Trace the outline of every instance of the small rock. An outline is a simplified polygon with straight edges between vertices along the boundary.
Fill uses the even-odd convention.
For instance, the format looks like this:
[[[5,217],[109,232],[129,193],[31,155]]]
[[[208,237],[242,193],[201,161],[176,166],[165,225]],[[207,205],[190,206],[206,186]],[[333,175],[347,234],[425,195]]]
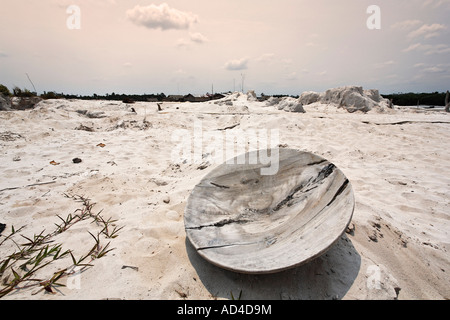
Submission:
[[[170,202],[170,197],[169,196],[165,196],[163,199],[163,202],[167,204],[171,203]]]
[[[77,127],[73,130],[78,130],[90,132],[94,132],[94,129],[91,127],[86,126],[82,124],[79,124],[81,125]]]
[[[378,223],[374,222],[373,221],[372,226],[375,228],[379,231],[381,229],[381,225]]]
[[[397,296],[395,299],[399,299],[398,298],[401,288],[399,287],[394,287],[395,292]]]
[[[207,161],[205,162],[204,162],[197,167],[198,170],[203,170],[209,167],[210,165],[211,164]]]
[[[17,161],[15,162],[20,161],[21,161],[21,158],[19,156],[15,156],[13,159],[13,161]]]
[[[123,265],[121,269],[124,269],[129,268],[136,271],[139,271],[139,268],[134,266]]]
[[[183,292],[176,290],[175,290],[179,295],[181,298],[187,298],[187,294]]]
[[[72,163],[77,163],[75,164],[80,163],[83,161],[79,158],[75,158],[71,160],[74,162]]]
[[[348,234],[354,235],[355,229],[355,225],[354,223],[350,223],[345,232]]]
[[[0,140],[5,141],[15,141],[19,139],[24,139],[24,137],[19,134],[8,131],[4,132],[1,132],[0,135]]]
[[[98,119],[107,117],[103,111],[97,112],[89,112],[89,111],[84,114],[84,115],[88,117],[89,118]]]

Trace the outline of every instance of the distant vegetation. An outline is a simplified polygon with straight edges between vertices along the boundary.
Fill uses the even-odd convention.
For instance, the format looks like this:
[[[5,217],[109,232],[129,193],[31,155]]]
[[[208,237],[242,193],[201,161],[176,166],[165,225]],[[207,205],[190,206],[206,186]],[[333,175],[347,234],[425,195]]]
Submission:
[[[27,89],[23,89],[23,90],[18,87],[14,87],[16,88],[13,88],[13,96],[20,97],[31,97],[36,96],[36,93],[34,92],[32,92]]]
[[[145,101],[185,101],[182,96],[167,96],[163,93],[155,94],[118,94],[114,93],[102,95],[95,94],[88,96],[70,94],[58,93],[52,91],[48,92],[45,92],[39,96],[44,99],[70,99],[93,100],[106,100],[130,102]],[[445,106],[445,93],[433,92],[435,93],[407,93],[385,94],[381,94],[384,98],[393,99],[393,104],[401,106],[427,105],[434,106]],[[38,96],[36,92],[32,92],[26,88],[22,89],[14,87],[11,94],[9,89],[0,83],[0,93],[6,96],[27,97]],[[271,95],[275,97],[285,97],[289,95]],[[269,96],[261,94],[262,98],[268,98]],[[297,98],[300,96],[296,95],[291,97]],[[192,95],[186,95],[185,98],[191,96],[192,98]]]
[[[5,96],[11,96],[11,94],[9,90],[6,86],[0,84],[0,93],[4,95]]]
[[[109,100],[132,101],[143,101],[154,100],[161,101],[167,96],[163,93],[159,94],[147,94],[137,95],[117,94],[113,92],[112,94],[100,95],[94,94],[90,96],[84,95],[86,96],[80,95],[59,93],[52,91],[48,92],[44,91],[44,93],[40,95],[25,88],[14,87],[12,93],[10,91],[6,86],[0,84],[0,93],[6,96],[25,97],[31,97],[38,96],[44,99],[70,99],[93,100]]]
[[[393,99],[393,105],[406,106],[424,105],[437,106],[445,106],[445,93],[433,92],[435,93],[408,93],[386,94],[380,94],[385,98],[389,99]]]

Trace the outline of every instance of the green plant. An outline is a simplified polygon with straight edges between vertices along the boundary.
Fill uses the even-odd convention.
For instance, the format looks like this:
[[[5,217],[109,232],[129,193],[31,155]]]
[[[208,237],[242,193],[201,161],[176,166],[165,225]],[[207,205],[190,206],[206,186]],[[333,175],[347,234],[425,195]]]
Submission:
[[[0,93],[4,95],[5,96],[11,96],[11,94],[8,88],[5,86],[1,84],[0,85]]]
[[[32,97],[36,96],[36,93],[29,90],[25,88],[23,90],[16,86],[13,89],[13,95],[17,97]]]
[[[52,92],[44,92],[44,93],[40,95],[40,97],[46,100],[51,99],[60,99],[61,97],[60,95],[56,93],[51,91]]]
[[[51,232],[45,234],[45,229],[32,237],[28,237],[19,233],[25,228],[23,227],[16,230],[12,226],[10,234],[1,239],[0,244],[0,248],[7,241],[11,241],[16,250],[0,261],[0,277],[2,280],[2,287],[0,287],[0,298],[5,296],[13,291],[38,286],[42,287],[36,294],[43,290],[49,293],[55,293],[54,288],[65,285],[57,281],[72,274],[75,267],[89,268],[93,266],[92,262],[103,257],[115,248],[109,248],[111,241],[104,245],[103,238],[107,238],[112,239],[117,237],[119,232],[123,227],[112,226],[116,220],[106,219],[101,215],[102,211],[94,215],[92,211],[94,205],[85,197],[64,195],[76,201],[82,202],[82,208],[76,210],[73,214],[69,214],[65,219],[58,215],[56,216],[62,221],[59,224],[55,223],[56,228]],[[102,229],[95,235],[88,231],[95,243],[90,250],[77,260],[71,250],[63,250],[62,244],[51,244],[55,236],[66,231],[75,224],[81,221],[90,219]],[[43,269],[56,261],[64,259],[70,256],[71,262],[67,267],[59,270],[42,279],[38,278],[34,278],[39,270]],[[19,236],[27,241],[19,245],[17,238]]]

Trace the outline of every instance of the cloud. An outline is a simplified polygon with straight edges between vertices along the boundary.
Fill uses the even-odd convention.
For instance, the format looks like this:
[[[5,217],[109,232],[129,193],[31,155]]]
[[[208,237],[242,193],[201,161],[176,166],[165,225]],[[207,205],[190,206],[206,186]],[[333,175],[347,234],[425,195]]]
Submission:
[[[391,26],[392,29],[409,30],[410,30],[415,27],[422,23],[422,21],[420,20],[406,20],[404,21],[398,22],[392,25]]]
[[[437,45],[431,46],[426,46],[425,50],[426,50],[425,54],[429,55],[434,54],[441,54],[450,53],[450,47],[444,44],[439,44]]]
[[[418,68],[426,66],[426,64],[424,63],[417,63],[416,65],[415,63],[413,67]]]
[[[439,54],[443,54],[450,53],[450,48],[448,45],[444,44],[431,45],[427,44],[416,43],[411,45],[407,48],[402,51],[404,52],[419,51],[423,51],[426,55]]]
[[[442,73],[446,71],[445,69],[434,66],[435,67],[432,67],[426,68],[422,70],[423,72],[432,73]]]
[[[450,68],[450,64],[440,64],[432,65],[424,63],[419,63],[413,66],[419,69],[413,79],[416,80],[431,76],[436,77],[442,77],[448,75],[449,70]]]
[[[407,48],[402,51],[404,52],[408,52],[418,49],[422,47],[422,44],[420,43],[415,43],[417,44],[413,44],[411,45]]]
[[[190,33],[190,37],[189,39],[181,38],[177,40],[176,46],[180,48],[188,48],[194,43],[198,44],[202,44],[207,42],[209,41],[205,36],[200,33]]]
[[[187,29],[194,23],[198,22],[198,17],[192,13],[180,11],[170,7],[168,4],[164,3],[158,6],[152,4],[148,6],[142,6],[138,5],[126,12],[126,15],[128,19],[137,25],[146,27],[150,29],[159,29],[163,30],[176,29]]]
[[[5,58],[9,56],[5,53],[6,52],[1,51],[0,52],[0,58]]]
[[[174,71],[174,74],[179,75],[186,75],[186,72],[182,69],[176,69],[178,70]]]
[[[450,5],[450,1],[448,0],[428,0],[424,2],[423,6],[426,7],[432,7],[434,9],[441,7],[442,5],[446,5],[448,6]]]
[[[439,36],[439,31],[446,29],[446,26],[441,24],[435,24],[427,25],[429,24],[424,24],[418,29],[409,33],[407,38],[414,38],[422,36],[426,39]]]
[[[188,48],[190,43],[189,42],[188,40],[181,38],[177,40],[176,46],[180,48]]]
[[[275,54],[273,53],[266,53],[262,55],[255,60],[258,62],[262,62],[267,63],[265,62],[270,62],[275,58]]]
[[[226,63],[225,65],[225,69],[232,71],[237,70],[244,70],[248,68],[247,63],[248,65],[249,59],[247,58],[243,58],[241,59],[231,60]]]
[[[132,63],[128,62],[127,62],[123,64],[123,67],[127,68],[131,68],[132,67]]]
[[[201,44],[209,41],[207,37],[200,33],[190,33],[190,40],[193,42]]]
[[[384,62],[380,63],[379,63],[375,65],[375,68],[384,68],[395,64],[395,61],[391,60],[387,61]]]

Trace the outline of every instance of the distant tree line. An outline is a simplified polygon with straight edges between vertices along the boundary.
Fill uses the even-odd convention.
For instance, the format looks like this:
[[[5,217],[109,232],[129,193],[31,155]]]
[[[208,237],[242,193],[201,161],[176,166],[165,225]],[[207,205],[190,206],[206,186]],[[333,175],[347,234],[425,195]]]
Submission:
[[[393,105],[404,106],[424,105],[435,106],[445,106],[445,93],[433,92],[435,93],[407,93],[385,94],[380,94],[385,98],[393,100]]]
[[[160,102],[164,101],[177,102],[184,102],[188,101],[192,102],[196,102],[220,99],[224,97],[224,95],[217,93],[213,95],[207,95],[203,97],[195,97],[191,94],[185,95],[170,95],[166,96],[164,93],[154,94],[117,94],[114,92],[110,94],[100,95],[94,93],[93,95],[80,95],[59,93],[52,91],[48,92],[44,91],[44,93],[40,95],[27,89],[21,89],[15,86],[12,92],[4,85],[0,84],[0,93],[5,96],[14,97],[19,97],[23,98],[27,97],[39,97],[45,100],[52,99],[69,99],[92,100],[100,100],[121,101],[125,103],[144,102]]]
[[[39,96],[45,99],[69,99],[92,100],[100,100],[121,101],[132,102],[143,101],[143,102],[151,100],[158,101],[162,101],[167,96],[163,93],[159,94],[140,94],[142,95],[134,94],[118,94],[114,93],[102,95],[95,94],[91,95],[79,95],[69,94],[50,92],[45,92]]]
[[[27,89],[22,89],[18,87],[13,88],[12,92],[4,85],[0,84],[0,93],[6,96],[13,97],[33,97],[38,96],[44,99],[70,99],[93,100],[109,100],[132,101],[148,101],[150,100],[161,101],[167,97],[164,93],[156,94],[118,94],[114,93],[102,95],[95,94],[91,95],[80,95],[59,93],[52,91],[48,92],[44,91],[44,93],[40,95]]]
[[[114,92],[110,94],[101,95],[95,94],[89,96],[87,95],[80,95],[57,93],[52,91],[48,92],[45,92],[39,96],[44,99],[70,99],[93,100],[109,100],[129,102],[136,102],[140,101],[144,102],[149,101],[167,101],[171,99],[171,96],[167,96],[163,93],[155,94],[117,94]],[[383,98],[392,99],[394,105],[405,106],[421,105],[440,106],[445,106],[445,93],[433,92],[435,93],[408,93],[382,94]],[[13,88],[12,92],[4,85],[0,84],[0,93],[6,96],[29,97],[38,96],[36,92],[32,92],[27,89],[21,89],[17,87]],[[289,96],[290,95],[273,95],[271,96],[280,98]],[[269,98],[268,96],[261,94],[261,97]],[[294,96],[291,95],[290,97],[298,98],[298,95]],[[184,97],[192,96],[193,95],[188,95]]]

